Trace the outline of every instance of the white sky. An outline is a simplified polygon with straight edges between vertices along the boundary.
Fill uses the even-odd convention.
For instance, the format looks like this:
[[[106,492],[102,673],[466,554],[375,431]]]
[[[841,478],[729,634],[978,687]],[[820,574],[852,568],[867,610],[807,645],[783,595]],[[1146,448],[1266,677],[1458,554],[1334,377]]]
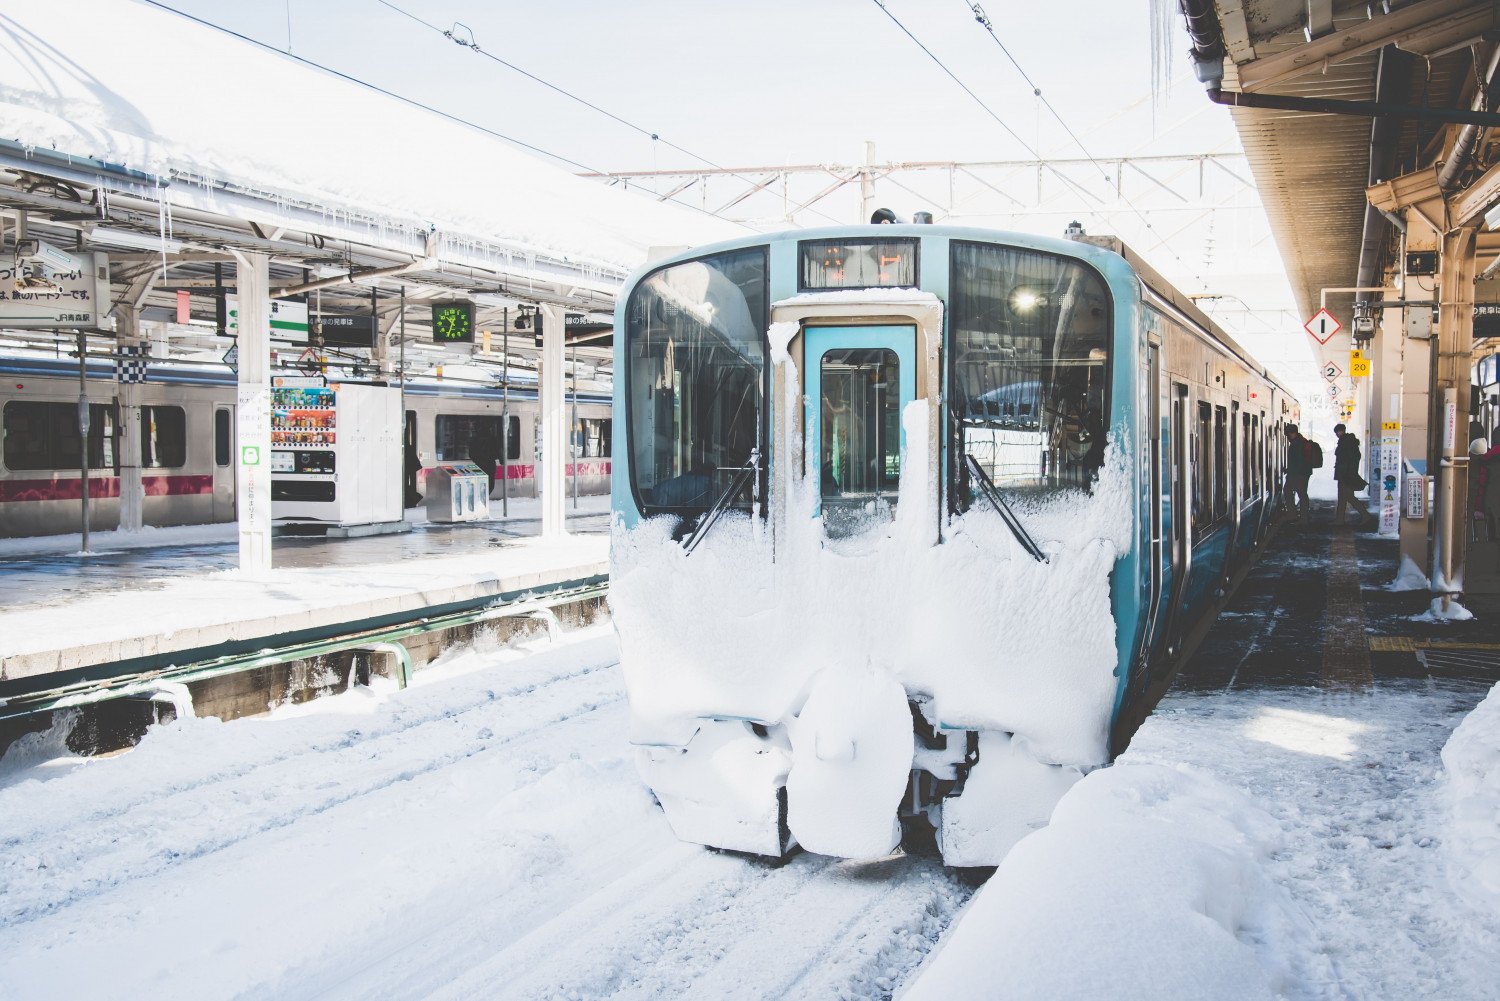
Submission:
[[[1031,156],[909,40],[872,0],[766,0],[753,4],[678,0],[494,2],[471,0],[393,0],[414,15],[445,28],[460,21],[484,49],[718,164],[735,167],[797,163],[849,163],[862,159],[866,139],[876,142],[879,160],[988,160]],[[459,45],[372,0],[166,0],[174,7],[315,61],[599,170],[628,170],[693,166],[696,162]],[[1152,101],[1149,0],[1052,0],[1044,4],[991,0],[985,7],[999,37],[1094,155],[1239,151],[1228,111],[1210,104],[1189,72],[1180,16],[1173,13],[1175,68],[1170,89]],[[1203,235],[1146,255],[1185,290],[1226,293],[1215,315],[1264,360],[1281,368],[1309,359],[1276,250],[1259,211],[1215,219],[1215,268],[1200,282],[1193,277],[1205,252]],[[1077,157],[1079,152],[961,0],[887,0],[888,8],[1030,145],[1048,156]],[[1145,250],[1137,220],[1115,216],[1090,231],[1113,231]],[[1038,217],[1034,229],[1060,233],[1062,221]],[[853,209],[831,201],[827,210],[853,223]],[[1267,311],[1251,319],[1225,312],[1245,305]],[[373,157],[394,137],[371,135]],[[337,109],[288,109],[288,113],[337,114]],[[890,201],[899,212],[931,207]],[[474,164],[476,183],[484,183],[484,164]]]

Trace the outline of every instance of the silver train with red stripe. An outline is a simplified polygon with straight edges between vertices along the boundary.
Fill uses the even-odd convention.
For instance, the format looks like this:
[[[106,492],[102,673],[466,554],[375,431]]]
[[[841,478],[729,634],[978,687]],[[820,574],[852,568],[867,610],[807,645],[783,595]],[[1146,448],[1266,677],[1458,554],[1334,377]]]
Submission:
[[[143,521],[148,526],[203,524],[234,520],[235,375],[222,366],[153,362],[134,391],[141,422],[140,464],[145,495]],[[0,355],[0,538],[78,532],[81,506],[78,366],[76,359],[24,354]],[[539,439],[536,385],[512,385],[507,406],[499,387],[447,380],[419,379],[406,384],[406,491],[408,504],[423,487],[423,471],[439,462],[471,458],[497,470],[492,497],[536,497]],[[90,403],[89,462],[90,526],[93,531],[117,528],[122,454],[121,391],[112,362],[89,361],[85,386]],[[611,400],[607,394],[579,391],[572,434],[579,458],[567,466],[570,491],[576,475],[579,496],[610,493]]]

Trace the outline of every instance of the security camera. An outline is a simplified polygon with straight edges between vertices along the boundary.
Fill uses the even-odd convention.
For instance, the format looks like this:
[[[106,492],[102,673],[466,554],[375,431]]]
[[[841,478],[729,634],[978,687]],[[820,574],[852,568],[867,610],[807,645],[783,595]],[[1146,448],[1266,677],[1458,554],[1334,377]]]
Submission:
[[[81,272],[86,269],[84,261],[78,257],[38,239],[30,238],[17,241],[16,260],[18,265],[31,265],[33,272],[38,268],[53,274],[65,274]]]

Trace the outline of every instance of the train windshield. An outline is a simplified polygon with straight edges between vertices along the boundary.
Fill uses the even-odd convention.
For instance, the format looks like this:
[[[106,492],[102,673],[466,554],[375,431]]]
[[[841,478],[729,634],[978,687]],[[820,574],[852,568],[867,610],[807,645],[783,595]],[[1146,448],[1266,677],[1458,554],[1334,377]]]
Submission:
[[[710,507],[730,486],[749,461],[762,436],[768,293],[766,251],[764,247],[730,252],[665,268],[647,277],[632,291],[627,310],[627,402],[631,486],[644,516],[670,513],[689,518]],[[730,500],[736,507],[749,508],[749,490]]]
[[[1001,245],[954,242],[949,303],[953,378],[952,432],[957,457],[968,455],[1001,490],[1028,492],[1087,487],[1103,462],[1108,424],[1110,297],[1102,277],[1092,267],[1062,256]],[[967,482],[967,463],[954,463],[962,482],[954,495],[965,508],[975,486]]]

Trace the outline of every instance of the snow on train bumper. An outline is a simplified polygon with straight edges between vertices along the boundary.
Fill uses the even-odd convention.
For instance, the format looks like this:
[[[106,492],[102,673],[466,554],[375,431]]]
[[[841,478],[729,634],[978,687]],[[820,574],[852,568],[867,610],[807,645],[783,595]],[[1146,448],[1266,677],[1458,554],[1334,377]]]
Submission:
[[[1021,838],[1047,824],[1059,799],[1084,773],[1077,767],[1042,763],[1028,752],[1023,742],[1009,734],[995,731],[978,732],[978,758],[968,770],[960,794],[943,798],[940,817],[939,842],[944,863],[955,866],[997,865]]]
[[[704,719],[684,746],[653,745],[637,748],[637,769],[658,800],[675,835],[682,840],[729,850],[780,858],[795,844],[788,831],[785,786],[791,763],[790,748],[783,735],[758,736],[753,723],[743,720]]]

